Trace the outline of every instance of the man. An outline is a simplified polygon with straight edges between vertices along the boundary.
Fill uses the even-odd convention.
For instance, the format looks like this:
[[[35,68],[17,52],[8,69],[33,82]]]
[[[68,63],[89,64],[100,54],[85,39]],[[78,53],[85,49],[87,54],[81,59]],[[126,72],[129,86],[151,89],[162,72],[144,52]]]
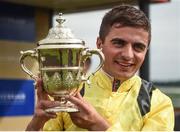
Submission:
[[[108,130],[127,131],[131,130],[136,131],[150,130],[161,131],[172,131],[174,126],[174,116],[172,103],[169,97],[168,97],[162,93],[150,83],[142,79],[135,74],[139,69],[143,62],[151,40],[151,29],[150,24],[143,12],[131,6],[124,5],[122,6],[118,6],[106,13],[102,21],[102,22],[97,40],[97,48],[101,49],[105,56],[105,62],[103,68],[90,78],[91,84],[90,86],[86,85],[85,92],[83,98],[79,93],[74,97],[69,95],[67,99],[78,106],[79,112],[71,113],[62,112],[60,113],[48,113],[43,110],[47,108],[60,105],[55,101],[50,101],[42,89],[41,81],[38,82],[37,90],[38,100],[35,112],[32,121],[28,124],[27,130],[74,130],[72,131],[81,130],[88,130],[103,131]]]

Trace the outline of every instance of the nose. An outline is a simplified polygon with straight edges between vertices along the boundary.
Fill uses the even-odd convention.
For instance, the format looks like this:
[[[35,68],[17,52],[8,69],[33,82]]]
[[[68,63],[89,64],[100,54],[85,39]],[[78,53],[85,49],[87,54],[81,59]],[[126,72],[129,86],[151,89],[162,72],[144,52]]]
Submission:
[[[122,50],[122,54],[121,54],[124,59],[129,60],[133,58],[134,56],[133,48],[131,44],[127,44]]]

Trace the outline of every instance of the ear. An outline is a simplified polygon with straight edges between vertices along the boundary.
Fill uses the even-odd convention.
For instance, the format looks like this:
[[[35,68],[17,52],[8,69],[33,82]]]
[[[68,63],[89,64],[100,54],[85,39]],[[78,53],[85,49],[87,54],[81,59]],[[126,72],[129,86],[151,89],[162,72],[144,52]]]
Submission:
[[[96,45],[98,49],[101,49],[103,45],[102,40],[98,37],[97,36]]]

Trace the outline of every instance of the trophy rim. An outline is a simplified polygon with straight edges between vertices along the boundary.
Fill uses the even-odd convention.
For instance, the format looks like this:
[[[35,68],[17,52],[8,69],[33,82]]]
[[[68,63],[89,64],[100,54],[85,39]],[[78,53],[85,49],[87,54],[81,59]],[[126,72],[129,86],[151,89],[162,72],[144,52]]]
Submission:
[[[85,45],[85,42],[83,40],[74,38],[64,39],[52,39],[46,38],[44,39],[39,41],[38,44],[41,45],[56,44],[60,44],[58,45],[63,44],[67,44],[65,43],[70,44],[76,44]]]
[[[41,49],[84,49],[88,48],[83,45],[79,44],[67,44],[59,45],[53,44],[55,45],[41,45],[36,48],[40,50]]]

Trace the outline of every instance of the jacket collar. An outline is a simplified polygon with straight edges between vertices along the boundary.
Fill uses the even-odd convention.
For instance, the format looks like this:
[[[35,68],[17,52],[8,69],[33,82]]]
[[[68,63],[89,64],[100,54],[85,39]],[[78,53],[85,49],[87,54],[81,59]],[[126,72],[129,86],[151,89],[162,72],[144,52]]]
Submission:
[[[112,90],[114,78],[108,74],[103,70],[102,69],[96,73],[98,76],[98,83],[101,87],[106,89],[107,90],[112,92]],[[139,80],[139,81],[141,80],[139,76],[135,75],[134,76],[130,78],[122,83],[120,85],[117,90],[117,92],[126,92],[130,90],[134,84],[135,83]]]

